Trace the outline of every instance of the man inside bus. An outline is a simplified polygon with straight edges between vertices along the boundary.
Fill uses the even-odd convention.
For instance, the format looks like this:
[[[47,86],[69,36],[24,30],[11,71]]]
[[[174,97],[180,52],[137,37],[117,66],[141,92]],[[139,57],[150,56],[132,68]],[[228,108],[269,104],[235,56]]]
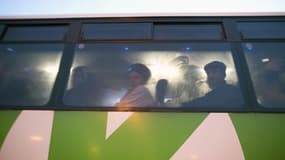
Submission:
[[[276,55],[269,58],[268,57],[268,61],[264,62],[264,68],[260,70],[262,71],[256,76],[257,80],[255,81],[257,94],[260,102],[261,102],[261,104],[267,107],[284,107],[285,99],[285,73],[284,69],[285,67],[284,60],[284,56],[282,56]]]
[[[72,88],[66,91],[65,96],[64,94],[63,102],[68,105],[87,105],[87,106],[91,105],[95,105],[96,103],[97,95],[96,97],[95,90],[97,93],[99,89],[96,87],[94,86],[97,85],[95,81],[90,78],[89,68],[85,66],[78,66],[72,70],[72,75],[71,80]]]
[[[204,66],[204,69],[207,75],[207,81],[209,88],[210,86],[211,91],[205,94],[203,97],[197,98],[191,101],[183,103],[182,104],[183,107],[226,107],[230,106],[235,107],[241,107],[243,104],[243,100],[239,89],[231,84],[227,84],[226,79],[225,81],[226,73],[226,65],[222,62],[218,61],[214,61],[209,63]]]
[[[128,91],[125,96],[122,97],[124,98],[121,98],[120,102],[116,104],[116,107],[147,107],[152,106],[156,103],[155,102],[149,90],[144,86],[148,81],[151,76],[151,72],[148,67],[147,68],[144,64],[136,63],[137,64],[132,64],[128,69],[128,80],[129,86]]]

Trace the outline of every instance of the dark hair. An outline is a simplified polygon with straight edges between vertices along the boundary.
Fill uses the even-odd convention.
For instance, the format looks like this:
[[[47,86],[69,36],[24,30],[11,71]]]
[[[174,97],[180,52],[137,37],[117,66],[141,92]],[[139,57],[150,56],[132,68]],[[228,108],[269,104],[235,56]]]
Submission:
[[[214,61],[212,62],[211,62],[207,64],[204,66],[204,70],[207,71],[213,69],[219,69],[224,72],[226,71],[226,65],[222,62],[218,61]]]
[[[204,68],[204,69],[206,72],[210,70],[219,69],[224,75],[225,77],[226,73],[226,65],[222,62],[218,61],[215,61],[211,62],[205,65]]]
[[[128,67],[128,73],[135,72],[139,73],[142,77],[144,79],[142,80],[148,81],[151,76],[151,72],[149,68],[143,64],[137,63],[136,64],[132,64],[132,65]]]

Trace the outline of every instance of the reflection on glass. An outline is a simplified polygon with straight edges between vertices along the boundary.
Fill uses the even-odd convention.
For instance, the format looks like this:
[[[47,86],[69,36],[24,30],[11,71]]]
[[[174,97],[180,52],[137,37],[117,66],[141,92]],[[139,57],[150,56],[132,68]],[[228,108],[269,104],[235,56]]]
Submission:
[[[18,105],[22,106],[35,105],[43,105],[48,101],[51,91],[58,69],[63,45],[59,44],[7,44],[3,45],[0,45],[0,72],[1,76],[0,83],[0,105]]]
[[[251,75],[255,89],[257,97],[257,101],[264,107],[284,107],[285,101],[285,55],[283,54],[285,49],[285,43],[248,43],[244,45],[244,49]],[[247,50],[247,46],[250,44],[252,46],[252,50]]]
[[[227,44],[216,43],[206,44],[197,43],[193,44],[185,43],[145,43],[141,44],[135,43],[128,44],[118,43],[113,43],[105,44],[78,44],[75,57],[73,64],[72,75],[70,78],[69,83],[64,100],[64,104],[74,105],[97,106],[115,106],[125,96],[129,89],[128,70],[130,65],[138,63],[143,64],[150,70],[151,76],[144,86],[149,90],[156,103],[152,107],[159,106],[176,107],[180,106],[183,102],[187,102],[203,96],[211,90],[207,83],[207,76],[204,70],[204,66],[211,61],[221,61],[227,66],[225,79],[228,84],[238,85],[238,82],[230,50]],[[88,81],[84,83],[91,93],[81,94],[81,92],[74,92],[73,98],[68,98],[69,91],[74,88],[73,79],[75,69],[82,66],[87,67],[88,71],[86,73]],[[166,92],[164,93],[157,93],[159,92]]]

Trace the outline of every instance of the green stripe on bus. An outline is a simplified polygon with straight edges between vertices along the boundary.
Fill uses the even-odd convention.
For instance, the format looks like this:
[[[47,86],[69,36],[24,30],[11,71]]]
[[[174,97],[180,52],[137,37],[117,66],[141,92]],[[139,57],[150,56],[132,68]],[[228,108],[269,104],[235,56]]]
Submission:
[[[285,146],[285,118],[284,114],[239,114],[231,114],[231,117],[234,124],[242,146],[244,154],[246,160],[267,160],[271,159],[277,160],[281,160],[285,159],[285,154],[284,150]]]
[[[115,159],[169,159],[179,148],[207,116],[207,113],[148,113],[142,112],[133,114],[118,130],[113,133],[109,139],[105,140],[106,125],[107,119],[107,113],[101,112],[55,112],[54,125],[53,129],[50,149],[49,160],[67,159],[72,160],[85,159],[83,160],[106,159],[110,160]]]
[[[99,150],[104,141],[106,124],[107,112],[89,112],[85,111],[71,112],[57,111],[54,115],[53,127],[52,131],[50,148],[49,155],[49,160],[66,160],[86,160],[93,159],[93,154],[100,151]]]
[[[7,134],[12,126],[14,122],[17,118],[19,114],[22,111],[0,111],[0,149],[4,141]]]

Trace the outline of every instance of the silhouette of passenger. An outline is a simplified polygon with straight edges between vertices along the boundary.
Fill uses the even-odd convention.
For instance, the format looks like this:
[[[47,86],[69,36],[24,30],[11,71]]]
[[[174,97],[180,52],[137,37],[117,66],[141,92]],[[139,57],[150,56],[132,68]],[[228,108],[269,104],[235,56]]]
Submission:
[[[183,81],[181,91],[181,95],[179,96],[180,102],[180,103],[182,102],[189,101],[195,99],[204,95],[203,91],[205,87],[204,83],[201,83],[202,77],[200,73],[199,67],[194,65],[186,65],[181,68],[183,72]]]
[[[179,73],[180,76],[181,74],[181,77],[177,77],[175,81],[169,81],[169,85],[167,93],[167,97],[172,97],[167,101],[166,105],[169,106],[177,106],[177,104],[181,104],[183,102],[192,100],[203,95],[202,92],[201,87],[202,87],[200,82],[202,77],[199,70],[199,67],[195,65],[189,65],[189,61],[190,61],[188,56],[179,56],[171,60],[169,65],[176,68]]]
[[[267,107],[284,107],[285,99],[285,73],[284,66],[285,68],[284,61],[284,57],[272,57],[267,61],[269,62],[265,62],[264,68],[261,73],[257,76],[257,80],[255,81],[256,85],[256,90],[262,105],[263,105]]]
[[[132,64],[128,69],[128,84],[129,86],[128,91],[125,96],[122,97],[119,103],[116,104],[117,107],[144,107],[151,106],[155,104],[155,102],[149,90],[144,86],[147,82],[151,76],[151,71],[144,64],[136,63],[137,64]]]
[[[91,80],[90,77],[89,72],[89,68],[85,66],[80,66],[73,69],[72,73],[71,82],[72,88],[66,91],[65,96],[64,94],[63,102],[68,105],[80,105],[78,106],[87,105],[94,105],[96,101],[95,87],[94,87],[96,84],[96,82]]]
[[[156,102],[158,106],[164,106],[165,104],[164,100],[165,100],[166,93],[168,88],[168,81],[165,79],[160,79],[157,83],[156,87],[155,96]]]
[[[243,100],[239,89],[236,87],[227,83],[225,80],[226,74],[226,67],[224,63],[218,61],[214,61],[209,63],[204,66],[204,70],[206,71],[207,77],[207,82],[211,90],[210,92],[206,93],[203,97],[197,98],[191,101],[184,103],[182,103],[182,106],[187,107],[214,107],[212,106],[219,107],[226,107],[231,106],[235,107],[244,105],[243,104]]]

